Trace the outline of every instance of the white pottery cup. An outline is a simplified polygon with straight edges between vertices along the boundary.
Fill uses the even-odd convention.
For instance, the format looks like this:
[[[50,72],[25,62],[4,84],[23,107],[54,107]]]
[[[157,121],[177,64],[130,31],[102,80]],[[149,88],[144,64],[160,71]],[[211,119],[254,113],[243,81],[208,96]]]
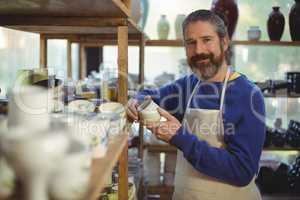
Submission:
[[[13,89],[10,96],[8,118],[8,128],[18,127],[22,127],[26,130],[30,130],[31,133],[44,131],[48,129],[50,121],[49,111],[51,99],[51,95],[48,90],[40,87],[34,86],[25,86],[21,87],[17,87]]]
[[[151,99],[146,99],[142,102],[143,103],[139,105],[137,109],[139,113],[141,118],[145,123],[150,122],[159,122],[161,117],[157,109],[160,107]]]

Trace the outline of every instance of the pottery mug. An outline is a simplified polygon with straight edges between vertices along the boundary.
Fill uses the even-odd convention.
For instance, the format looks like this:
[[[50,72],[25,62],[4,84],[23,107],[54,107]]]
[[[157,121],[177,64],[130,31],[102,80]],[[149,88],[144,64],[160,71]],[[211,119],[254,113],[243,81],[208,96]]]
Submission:
[[[139,115],[141,119],[144,123],[150,122],[159,122],[161,117],[157,109],[160,107],[150,98],[145,98],[145,100],[139,105],[137,109],[139,113]]]

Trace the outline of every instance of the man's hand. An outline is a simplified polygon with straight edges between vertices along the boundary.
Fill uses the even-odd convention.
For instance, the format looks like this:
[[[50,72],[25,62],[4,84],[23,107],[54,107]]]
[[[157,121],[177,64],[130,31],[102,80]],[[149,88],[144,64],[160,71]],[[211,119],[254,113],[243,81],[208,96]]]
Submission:
[[[166,119],[166,121],[162,121],[157,123],[149,123],[145,124],[147,128],[151,130],[153,134],[155,134],[157,138],[166,142],[169,142],[174,135],[176,134],[177,130],[181,127],[181,123],[173,116],[166,111],[160,108],[158,108],[158,113],[159,111],[160,115]]]
[[[138,106],[138,100],[136,99],[130,99],[127,104],[127,105],[126,111],[128,119],[130,122],[137,121],[139,119],[138,114],[137,108]]]

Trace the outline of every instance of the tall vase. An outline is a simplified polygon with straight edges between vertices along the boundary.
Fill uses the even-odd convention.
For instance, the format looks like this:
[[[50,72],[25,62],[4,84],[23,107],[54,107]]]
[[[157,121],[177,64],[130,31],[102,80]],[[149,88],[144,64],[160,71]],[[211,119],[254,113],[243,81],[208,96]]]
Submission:
[[[295,0],[295,4],[292,7],[290,11],[289,18],[289,26],[290,30],[291,38],[293,41],[300,41],[300,0]]]
[[[269,37],[271,41],[280,41],[281,38],[283,34],[285,24],[285,20],[283,14],[279,11],[280,7],[276,6],[277,7],[273,7],[273,11],[270,14],[267,23],[267,28]]]
[[[175,33],[176,39],[182,39],[183,37],[183,35],[182,24],[186,16],[183,14],[178,14],[175,21]]]
[[[161,40],[166,40],[168,37],[170,28],[169,21],[167,19],[166,15],[161,15],[161,17],[157,25],[158,37]]]
[[[239,14],[237,5],[236,0],[213,0],[212,4],[211,11],[218,13],[222,17],[224,21],[227,26],[228,32],[230,39],[231,39],[234,33],[237,23]]]

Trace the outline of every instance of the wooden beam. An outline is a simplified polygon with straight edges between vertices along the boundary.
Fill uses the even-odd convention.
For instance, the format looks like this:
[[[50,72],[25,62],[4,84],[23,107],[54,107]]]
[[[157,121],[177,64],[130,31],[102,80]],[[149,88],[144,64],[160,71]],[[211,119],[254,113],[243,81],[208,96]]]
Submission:
[[[144,60],[145,56],[145,37],[143,36],[142,35],[139,43],[139,84],[143,85],[144,83],[144,66],[145,58]]]
[[[128,89],[128,27],[126,26],[121,26],[119,27],[118,28],[118,76],[119,74],[118,83],[118,101],[124,105],[126,105],[128,97],[127,93]]]
[[[144,81],[144,67],[145,45],[145,37],[142,35],[140,39],[139,46],[139,78],[138,82],[141,87],[143,87]],[[141,122],[139,125],[139,150],[138,154],[140,159],[143,161],[144,141],[144,127]]]
[[[115,38],[117,38],[117,35],[115,34],[43,34],[49,39],[67,39],[74,43],[88,43],[95,44],[93,43],[103,44],[99,46],[108,45],[117,45],[117,42]],[[134,45],[138,46],[140,42],[140,39],[138,38],[141,38],[140,34],[129,34],[128,37],[128,41],[130,45]]]
[[[72,79],[72,44],[70,40],[68,40],[67,43],[67,74],[68,78]]]
[[[126,26],[121,26],[119,27],[118,28],[118,72],[119,70],[118,77],[118,101],[124,105],[127,103],[128,79],[127,81],[128,71],[128,27]],[[128,144],[123,150],[123,151],[119,159],[119,184],[118,199],[121,200],[128,200]]]
[[[40,34],[40,68],[47,68],[47,41],[46,37],[42,34]]]
[[[132,6],[131,5],[131,0],[123,0],[123,2],[129,11],[130,13],[130,17],[132,12],[131,10]]]
[[[92,17],[46,17],[42,16],[38,17],[34,16],[18,16],[0,15],[0,26],[19,26],[17,25],[24,26],[74,26],[81,27],[79,26],[98,27],[106,27],[110,26],[110,27],[114,26],[116,27],[120,26],[124,26],[128,24],[128,22],[126,18],[114,18]]]
[[[86,57],[85,46],[84,44],[80,44],[80,60],[79,64],[80,64],[79,68],[80,72],[79,75],[80,73],[79,77],[81,81],[82,80],[87,76],[86,72],[87,68],[86,63]]]

